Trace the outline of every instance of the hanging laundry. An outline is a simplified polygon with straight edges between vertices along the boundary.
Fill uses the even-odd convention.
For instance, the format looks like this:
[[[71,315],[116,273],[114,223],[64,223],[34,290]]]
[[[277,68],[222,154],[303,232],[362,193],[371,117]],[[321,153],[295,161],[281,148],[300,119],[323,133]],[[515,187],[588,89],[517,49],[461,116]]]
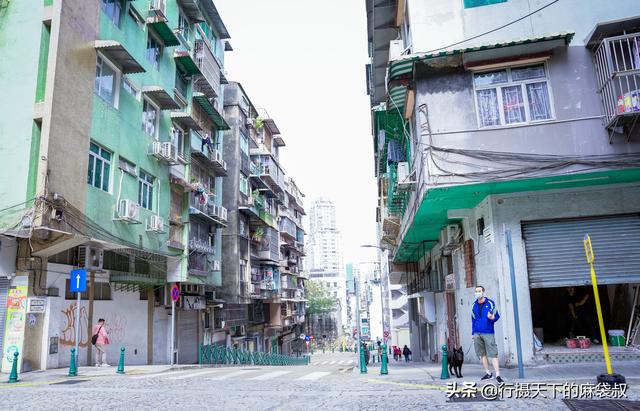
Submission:
[[[202,192],[201,196],[200,194],[199,203],[202,205],[204,205],[208,203],[208,194],[207,196],[206,192]]]
[[[208,134],[205,134],[201,141],[201,152],[205,152],[204,151],[205,146],[209,147],[211,143],[211,140]]]
[[[394,163],[405,161],[405,156],[403,151],[401,147],[396,140],[390,140],[388,145],[387,154],[387,161],[389,164]]]
[[[378,147],[383,147],[385,143],[386,136],[385,135],[385,131],[384,129],[379,131],[378,142]]]

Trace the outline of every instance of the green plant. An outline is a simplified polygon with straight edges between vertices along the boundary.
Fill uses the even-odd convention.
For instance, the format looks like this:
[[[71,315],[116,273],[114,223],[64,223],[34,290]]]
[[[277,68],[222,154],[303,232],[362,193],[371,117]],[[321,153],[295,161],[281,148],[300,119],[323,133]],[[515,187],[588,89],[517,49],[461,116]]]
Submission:
[[[263,227],[258,227],[251,235],[252,240],[256,241],[260,241],[264,236],[264,231]]]
[[[264,119],[261,119],[263,118],[259,116],[255,119],[254,123],[254,127],[259,131],[264,127]]]

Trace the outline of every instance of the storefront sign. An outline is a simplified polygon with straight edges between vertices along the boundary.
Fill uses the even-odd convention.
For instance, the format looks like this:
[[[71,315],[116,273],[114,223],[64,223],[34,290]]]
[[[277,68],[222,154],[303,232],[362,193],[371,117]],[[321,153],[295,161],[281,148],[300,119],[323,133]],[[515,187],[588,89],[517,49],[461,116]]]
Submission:
[[[27,284],[23,285],[16,285],[11,287],[8,292],[5,331],[5,338],[3,347],[2,364],[1,371],[8,373],[11,371],[14,355],[16,351],[20,354],[19,360],[22,360],[23,352],[24,335],[26,323],[27,295]],[[25,276],[23,282],[21,278],[15,278],[13,282],[19,282],[26,283],[27,279]],[[21,366],[21,361],[18,361],[18,372],[20,372]]]
[[[186,310],[200,310],[206,308],[206,301],[205,297],[201,296],[183,296],[183,308]]]
[[[33,314],[41,313],[45,313],[46,301],[44,298],[29,297],[28,300],[27,313],[35,313]]]

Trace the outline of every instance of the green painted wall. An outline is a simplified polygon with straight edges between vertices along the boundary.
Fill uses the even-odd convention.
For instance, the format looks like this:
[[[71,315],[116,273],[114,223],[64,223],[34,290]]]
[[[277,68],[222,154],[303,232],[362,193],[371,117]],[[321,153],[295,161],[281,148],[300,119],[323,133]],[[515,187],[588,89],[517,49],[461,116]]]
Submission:
[[[33,139],[33,118],[42,27],[42,2],[10,1],[0,11],[0,85],[2,96],[0,100],[0,162],[3,171],[0,175],[0,209],[24,202],[28,195],[28,180]],[[0,226],[3,218],[0,214]]]
[[[43,24],[40,44],[40,48],[38,66],[38,72],[36,92],[35,102],[43,102],[45,97],[45,91],[48,63],[50,39],[50,27],[44,24]]]

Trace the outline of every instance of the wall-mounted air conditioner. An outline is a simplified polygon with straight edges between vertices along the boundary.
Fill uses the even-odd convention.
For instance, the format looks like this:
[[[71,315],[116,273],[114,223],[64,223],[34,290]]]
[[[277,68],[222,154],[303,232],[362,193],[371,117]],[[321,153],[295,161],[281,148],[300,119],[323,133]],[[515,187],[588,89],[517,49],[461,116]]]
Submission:
[[[152,215],[147,221],[146,227],[146,231],[160,233],[164,232],[164,219],[158,215]]]
[[[103,250],[95,247],[87,246],[78,246],[78,263],[79,267],[89,270],[101,270],[103,266]]]
[[[459,225],[447,225],[441,232],[441,237],[440,239],[442,247],[454,247],[460,243],[461,235],[461,229]]]
[[[414,181],[411,181],[411,177],[410,168],[408,162],[399,162],[397,165],[397,187],[398,191],[408,191],[412,190],[414,185]]]
[[[131,223],[138,223],[141,221],[139,219],[140,205],[135,202],[131,200],[126,199],[122,199],[118,204],[117,215],[117,219]]]
[[[221,264],[220,260],[214,260],[212,263],[212,267],[213,271],[220,271],[221,269]]]
[[[177,162],[177,152],[175,146],[170,142],[164,142],[162,143],[161,144],[161,154],[163,158],[164,159],[171,163],[173,163]]]

